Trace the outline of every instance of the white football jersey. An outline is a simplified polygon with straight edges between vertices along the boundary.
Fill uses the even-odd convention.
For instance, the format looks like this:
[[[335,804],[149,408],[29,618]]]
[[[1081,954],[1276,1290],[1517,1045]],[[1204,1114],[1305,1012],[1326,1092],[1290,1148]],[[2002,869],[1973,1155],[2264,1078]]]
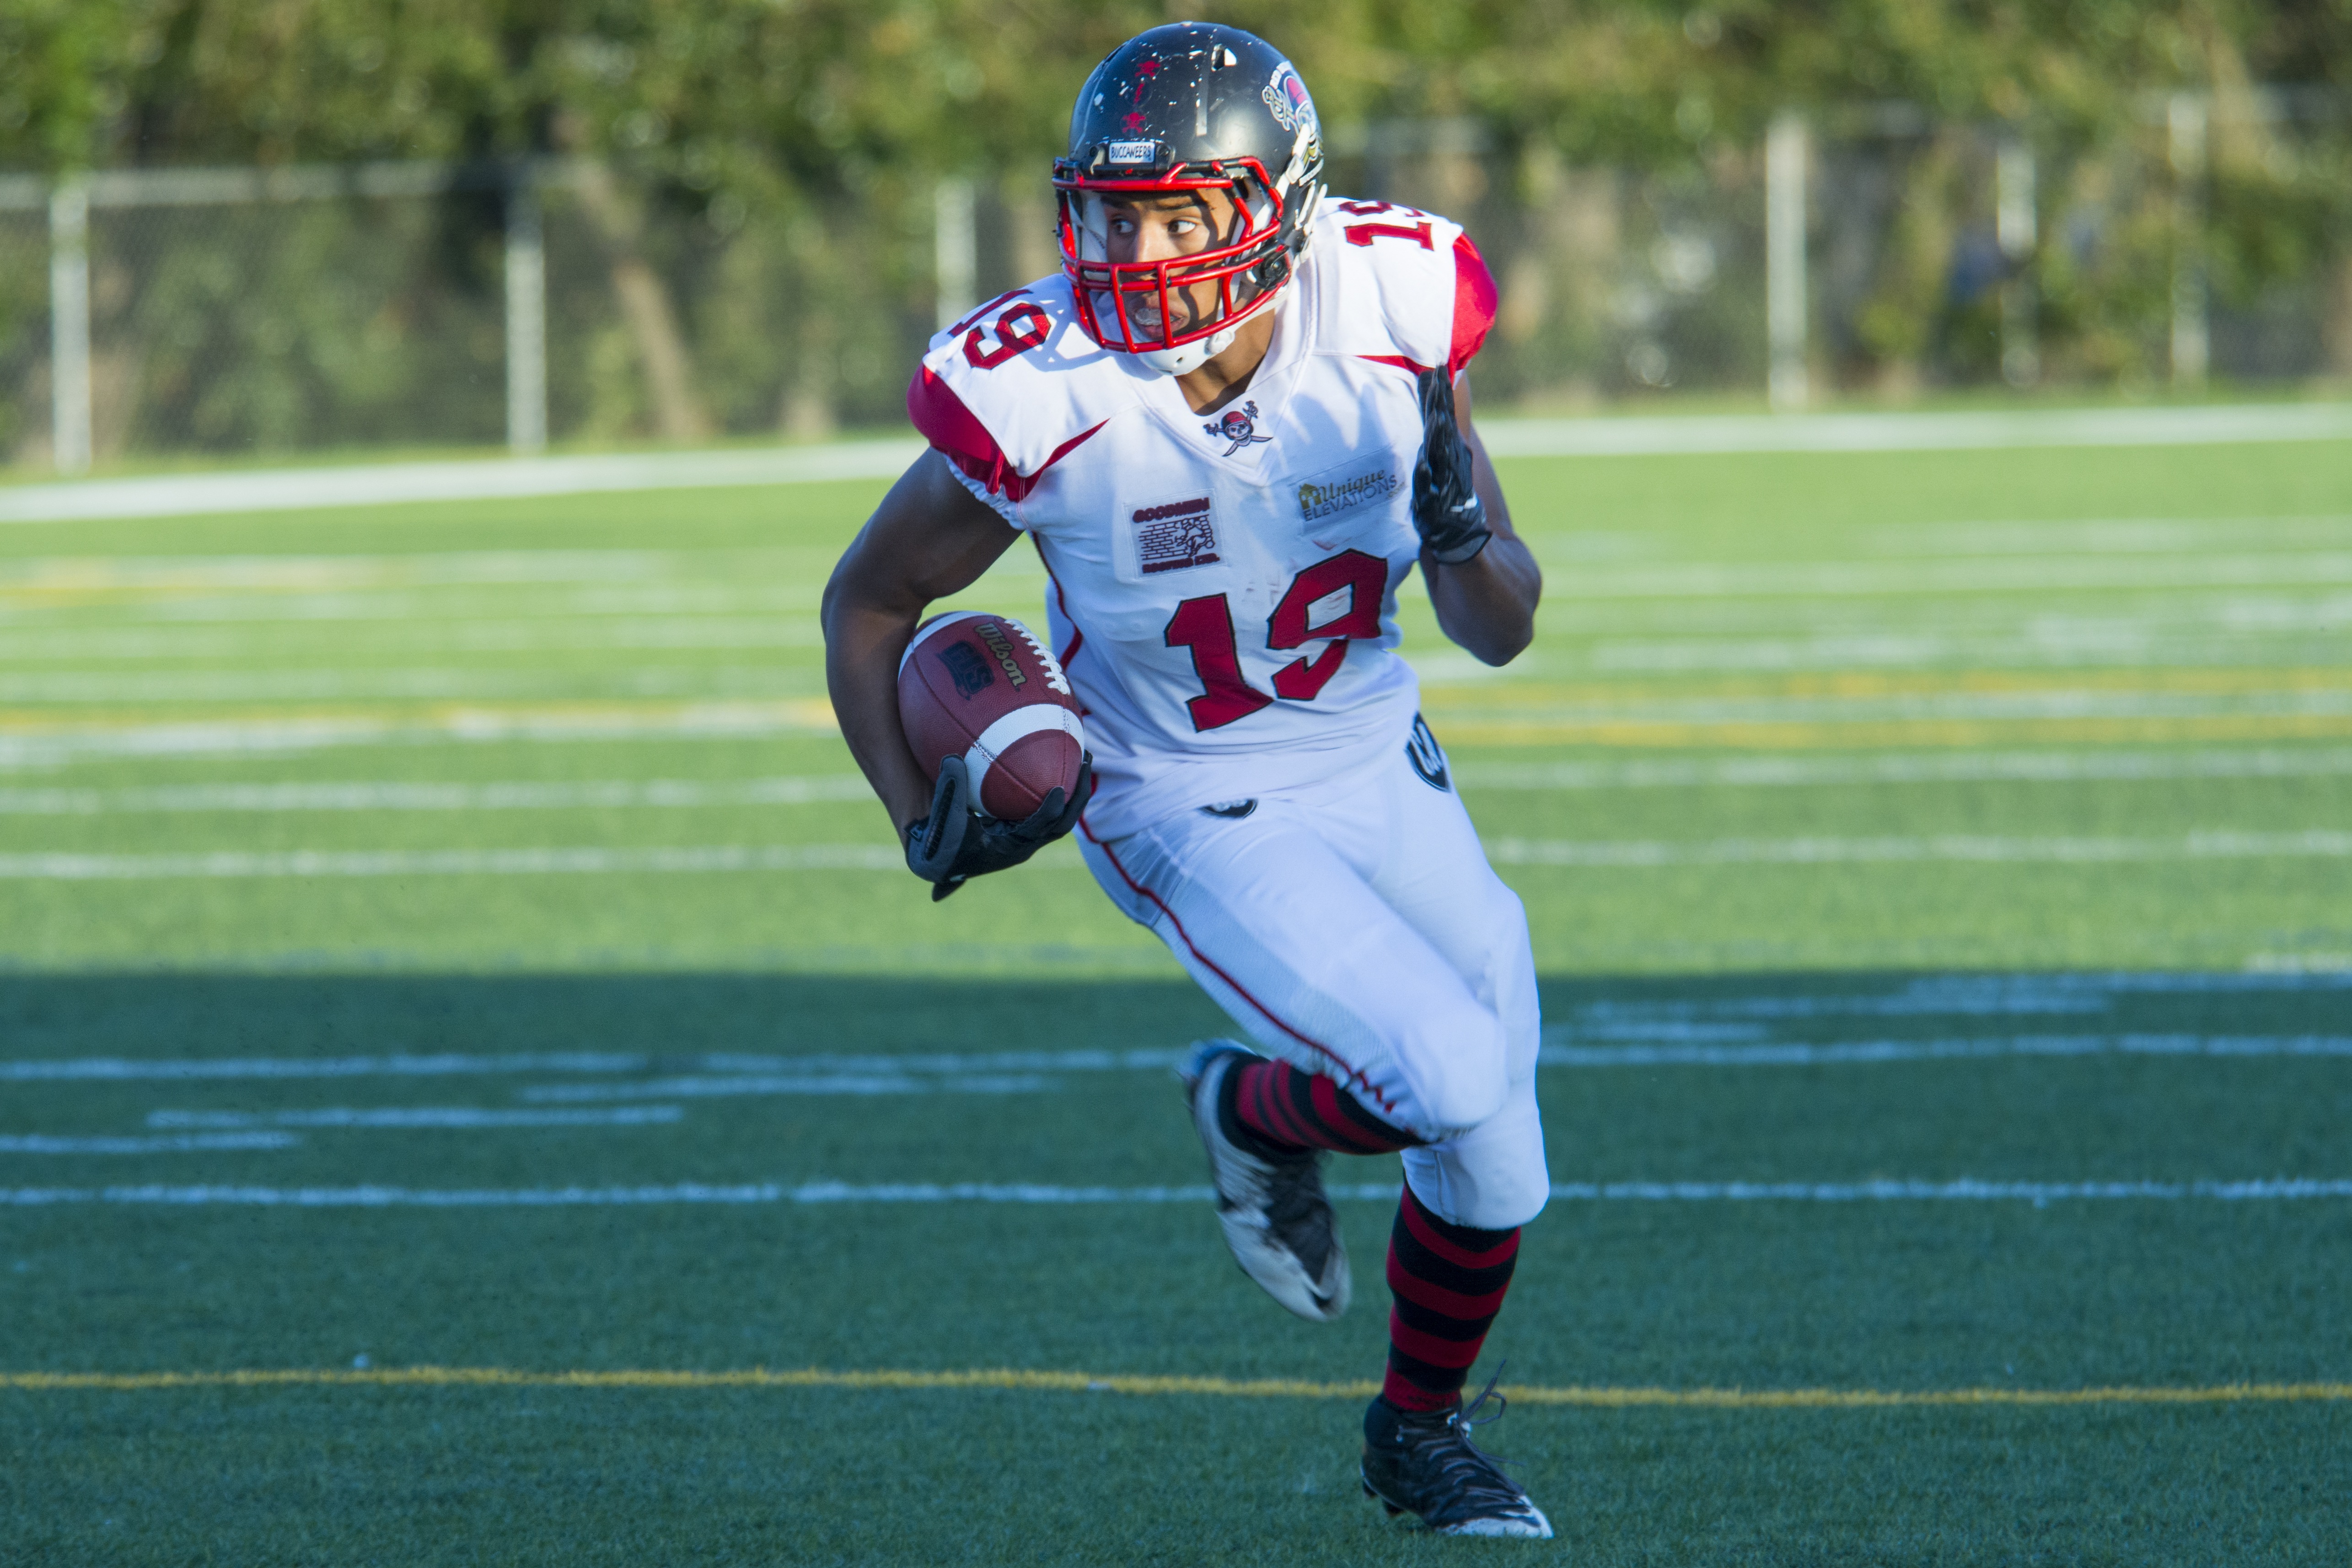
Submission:
[[[1118,837],[1188,808],[1310,785],[1404,744],[1418,709],[1417,680],[1396,649],[1395,591],[1419,559],[1408,500],[1423,437],[1415,374],[1441,363],[1458,373],[1480,347],[1494,317],[1496,289],[1475,247],[1453,222],[1385,203],[1326,201],[1293,280],[1278,298],[1271,348],[1243,396],[1209,416],[1193,413],[1173,379],[1097,346],[1077,323],[1068,280],[1058,275],[1001,297],[934,338],[908,397],[913,421],[976,495],[1032,539],[1050,575],[1046,605],[1052,642],[1081,701],[1098,784],[1086,825],[1098,837]]]

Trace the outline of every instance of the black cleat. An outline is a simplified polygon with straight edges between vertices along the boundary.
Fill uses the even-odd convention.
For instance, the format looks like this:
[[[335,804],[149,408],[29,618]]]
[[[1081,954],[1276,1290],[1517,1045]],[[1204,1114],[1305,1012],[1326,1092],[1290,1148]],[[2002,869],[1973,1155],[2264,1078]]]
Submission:
[[[1506,1402],[1490,1383],[1468,1406],[1430,1413],[1403,1412],[1376,1395],[1365,1416],[1365,1443],[1360,1473],[1366,1494],[1382,1503],[1391,1516],[1412,1511],[1434,1531],[1443,1534],[1550,1539],[1554,1532],[1546,1516],[1506,1474],[1494,1458],[1480,1451],[1471,1441],[1471,1429],[1501,1416]],[[1491,1397],[1497,1408],[1481,1419],[1475,1414]]]

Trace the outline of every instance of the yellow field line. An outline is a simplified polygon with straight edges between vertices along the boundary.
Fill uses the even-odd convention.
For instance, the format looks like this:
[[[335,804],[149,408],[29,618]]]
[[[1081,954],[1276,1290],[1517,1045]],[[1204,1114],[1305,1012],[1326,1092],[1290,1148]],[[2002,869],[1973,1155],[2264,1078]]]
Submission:
[[[2216,715],[2168,718],[1891,720],[1826,723],[1807,720],[1704,721],[1623,719],[1467,718],[1433,700],[1423,706],[1450,748],[1568,745],[1633,749],[1711,749],[1756,751],[1856,750],[1927,747],[1958,749],[2030,743],[2051,745],[2129,743],[2154,745],[2229,742],[2281,742],[2352,737],[2352,717],[2335,715]]]
[[[0,707],[0,735],[34,739],[98,735],[170,725],[175,727],[258,725],[435,726],[629,723],[702,717],[762,720],[824,731],[838,728],[829,700],[823,698],[744,699],[716,697],[705,700],[558,699],[525,701],[489,700],[453,701],[396,699],[331,707],[290,704],[263,708],[228,702],[173,704],[168,710],[131,703],[80,704],[68,708]]]
[[[1230,1379],[1206,1376],[1094,1375],[1087,1373],[1001,1369],[963,1371],[684,1370],[530,1371],[505,1367],[417,1367],[359,1369],[255,1369],[212,1372],[100,1373],[0,1373],[0,1391],[140,1391],[230,1387],[324,1386],[459,1386],[679,1389],[795,1388],[860,1390],[999,1390],[1250,1398],[1366,1399],[1379,1390],[1378,1383]],[[2352,1402],[2352,1383],[2262,1384],[2177,1387],[2098,1387],[2080,1389],[1969,1388],[1917,1391],[1822,1388],[1766,1389],[1504,1386],[1499,1392],[1518,1403],[1607,1408],[1674,1407],[1722,1409],[1858,1408],[1927,1405],[2053,1405]]]
[[[1628,676],[1609,679],[1565,680],[1486,672],[1464,680],[1425,678],[1423,691],[1498,706],[1672,700],[1919,698],[2089,691],[2126,694],[2242,695],[2286,691],[2332,691],[2352,687],[2352,672],[2339,666],[2233,667],[2129,667],[2019,670],[1966,668],[1909,671],[1835,668],[1772,675],[1732,675],[1705,679],[1684,676]]]

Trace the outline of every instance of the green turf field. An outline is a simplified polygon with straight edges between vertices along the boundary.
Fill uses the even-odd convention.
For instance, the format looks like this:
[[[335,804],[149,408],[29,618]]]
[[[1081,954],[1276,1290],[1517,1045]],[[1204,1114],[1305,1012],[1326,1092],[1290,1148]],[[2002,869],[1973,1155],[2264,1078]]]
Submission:
[[[1548,1005],[1544,1094],[1555,1183],[1482,1368],[1528,1391],[1492,1439],[1561,1531],[1550,1547],[1440,1542],[1391,1526],[1354,1488],[1354,1426],[1385,1342],[1379,1275],[1394,1162],[1341,1162],[1360,1300],[1336,1329],[1282,1315],[1224,1258],[1167,1062],[1221,1020],[1148,936],[1118,921],[1066,848],[935,908],[907,875],[829,722],[815,612],[823,577],[878,484],[5,528],[0,558],[0,1563],[2333,1563],[2352,1544],[2352,447],[1512,461],[1504,477],[1549,578],[1538,644],[1508,671],[1483,671],[1407,607],[1428,710],[1498,864],[1528,901]],[[967,601],[1034,616],[1044,577],[1019,552]]]

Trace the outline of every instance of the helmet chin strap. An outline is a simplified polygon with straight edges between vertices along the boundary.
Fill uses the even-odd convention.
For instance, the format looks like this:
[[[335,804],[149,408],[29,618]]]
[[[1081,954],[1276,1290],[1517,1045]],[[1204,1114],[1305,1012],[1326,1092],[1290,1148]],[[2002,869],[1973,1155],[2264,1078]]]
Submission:
[[[1177,347],[1142,351],[1133,355],[1141,364],[1160,374],[1177,376],[1188,374],[1233,346],[1238,336],[1238,326],[1222,329],[1205,339]]]

